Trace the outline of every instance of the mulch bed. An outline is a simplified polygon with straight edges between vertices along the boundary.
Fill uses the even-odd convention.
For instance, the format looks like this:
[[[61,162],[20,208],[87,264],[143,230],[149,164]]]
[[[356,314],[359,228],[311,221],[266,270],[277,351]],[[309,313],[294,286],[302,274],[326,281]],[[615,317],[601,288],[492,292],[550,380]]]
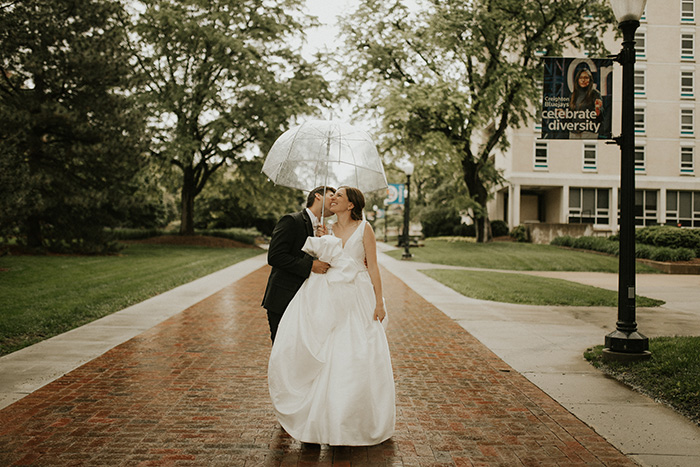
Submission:
[[[194,236],[164,235],[138,240],[125,240],[120,242],[127,244],[135,243],[146,244],[182,245],[195,246],[201,246],[217,248],[244,248],[259,249],[259,246],[244,243],[234,240],[220,237],[196,235]]]

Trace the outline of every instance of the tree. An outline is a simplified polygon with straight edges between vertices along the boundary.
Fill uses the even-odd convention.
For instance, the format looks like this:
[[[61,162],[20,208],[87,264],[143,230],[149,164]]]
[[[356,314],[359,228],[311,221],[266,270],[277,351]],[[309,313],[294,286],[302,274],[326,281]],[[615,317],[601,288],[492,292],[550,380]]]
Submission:
[[[103,250],[107,241],[103,234],[103,227],[111,222],[114,202],[124,196],[124,185],[138,172],[142,158],[142,119],[132,100],[125,94],[129,77],[128,57],[125,53],[125,34],[116,20],[122,6],[116,1],[92,0],[29,0],[3,4],[0,8],[0,148],[2,180],[0,191],[0,222],[3,234],[19,235],[32,248],[49,246],[95,252]]]
[[[326,83],[314,66],[303,59],[299,52],[301,31],[312,23],[300,13],[303,0],[144,0],[136,4],[131,20],[123,19],[133,33],[132,50],[142,80],[141,95],[151,111],[150,127],[153,131],[152,153],[169,161],[181,171],[181,234],[194,233],[194,201],[213,174],[224,165],[232,164],[255,151],[255,145],[267,149],[287,126],[291,117],[311,113],[313,104],[325,102],[329,97]]]
[[[198,228],[222,228],[239,227],[246,228],[253,227],[269,237],[276,223],[285,214],[298,209],[306,202],[306,197],[300,190],[279,186],[272,188],[266,175],[261,172],[263,162],[260,157],[238,162],[235,167],[228,167],[212,175],[212,182],[202,190],[200,204],[205,208],[198,211],[195,217]]]
[[[559,55],[563,49],[570,47],[596,51],[603,50],[599,38],[613,22],[610,10],[603,3],[586,0],[432,0],[420,11],[413,13],[400,1],[363,0],[356,12],[346,19],[343,27],[349,56],[344,71],[348,78],[370,89],[371,100],[368,106],[381,116],[384,131],[394,143],[404,145],[408,151],[430,138],[440,138],[457,158],[464,182],[472,199],[478,242],[488,241],[491,235],[486,207],[491,187],[503,180],[494,165],[494,151],[508,148],[506,129],[518,127],[531,118],[541,97],[536,85],[541,75],[540,55]]]

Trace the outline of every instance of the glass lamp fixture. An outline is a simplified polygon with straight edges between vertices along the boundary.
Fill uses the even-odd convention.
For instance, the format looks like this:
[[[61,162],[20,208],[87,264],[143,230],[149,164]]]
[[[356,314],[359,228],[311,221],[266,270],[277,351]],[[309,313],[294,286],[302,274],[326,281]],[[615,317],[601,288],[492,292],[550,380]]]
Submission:
[[[626,21],[639,21],[645,10],[646,0],[609,0],[617,20],[619,24]]]

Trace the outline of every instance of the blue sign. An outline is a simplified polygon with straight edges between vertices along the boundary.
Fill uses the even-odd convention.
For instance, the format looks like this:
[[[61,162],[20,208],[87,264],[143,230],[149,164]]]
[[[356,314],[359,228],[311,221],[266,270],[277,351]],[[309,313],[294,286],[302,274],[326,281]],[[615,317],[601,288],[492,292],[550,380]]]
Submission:
[[[395,204],[404,205],[404,196],[405,184],[388,184],[387,197],[384,204],[388,205],[391,204]]]

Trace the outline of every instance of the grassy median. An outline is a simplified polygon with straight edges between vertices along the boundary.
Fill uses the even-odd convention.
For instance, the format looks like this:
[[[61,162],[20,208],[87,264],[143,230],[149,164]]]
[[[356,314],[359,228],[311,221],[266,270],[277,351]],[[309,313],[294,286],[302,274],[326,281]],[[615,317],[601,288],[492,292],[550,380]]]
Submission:
[[[617,291],[608,290],[560,279],[540,277],[523,274],[485,271],[477,271],[446,269],[434,269],[420,271],[446,285],[462,295],[476,299],[519,304],[546,306],[550,305],[588,307],[593,306],[602,306],[613,307],[617,306]],[[638,296],[635,303],[639,307],[654,307],[662,305],[664,301]]]
[[[7,256],[0,258],[0,355],[4,355],[97,319],[263,252],[259,249],[245,248],[213,248],[193,246],[153,245],[131,244],[120,255],[108,256]]]
[[[568,250],[549,245],[508,242],[477,243],[461,241],[450,241],[438,239],[425,239],[425,246],[412,248],[413,261],[466,267],[520,271],[568,271],[617,272],[619,258],[596,253]],[[659,271],[638,262],[637,273],[658,273]],[[403,250],[395,250],[387,253],[397,259],[401,257]]]
[[[618,380],[627,384],[657,400],[664,402],[700,425],[700,337],[658,337],[649,339],[649,349],[652,355],[650,360],[632,363],[606,362],[602,359],[602,345],[588,349],[584,356],[596,367]]]

